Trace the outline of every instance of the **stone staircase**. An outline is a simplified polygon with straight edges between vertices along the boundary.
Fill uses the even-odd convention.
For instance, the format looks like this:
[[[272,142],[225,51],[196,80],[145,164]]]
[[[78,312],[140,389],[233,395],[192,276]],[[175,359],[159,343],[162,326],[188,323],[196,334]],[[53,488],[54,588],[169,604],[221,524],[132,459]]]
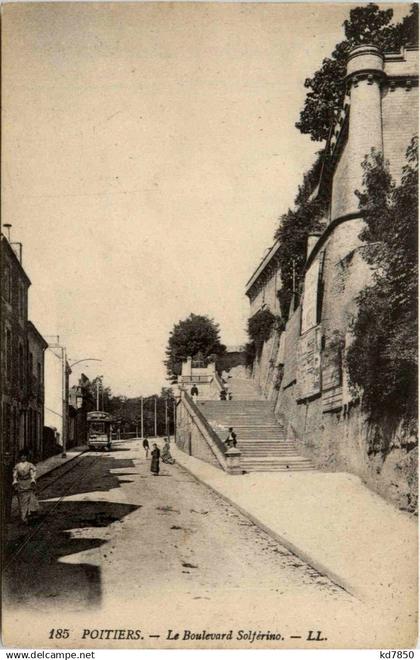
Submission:
[[[265,400],[263,396],[258,392],[253,382],[249,379],[231,378],[227,378],[226,384],[229,390],[233,396],[233,400],[239,400],[243,401],[252,400]]]
[[[272,404],[256,394],[252,381],[245,381],[238,386],[233,380],[228,383],[234,397],[231,401],[198,401],[199,408],[221,440],[225,441],[228,434],[228,427],[233,427],[238,439],[238,447],[241,451],[241,466],[244,471],[249,472],[258,471],[279,472],[310,470],[316,469],[310,460],[300,455],[295,441],[287,439],[283,428],[276,419],[272,408]],[[236,396],[246,396],[250,398],[240,399]]]

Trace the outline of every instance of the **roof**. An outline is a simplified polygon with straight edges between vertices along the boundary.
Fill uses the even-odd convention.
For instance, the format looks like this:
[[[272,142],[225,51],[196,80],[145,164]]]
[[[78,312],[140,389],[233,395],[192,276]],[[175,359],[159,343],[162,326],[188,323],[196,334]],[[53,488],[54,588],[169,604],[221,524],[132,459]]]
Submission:
[[[7,251],[10,258],[15,264],[19,269],[22,276],[26,281],[29,287],[32,284],[22,265],[20,261],[13,248],[4,234],[1,234],[1,248]]]
[[[246,284],[246,291],[248,291],[251,287],[258,279],[262,274],[266,268],[268,266],[280,247],[280,241],[276,241],[272,246],[267,253],[263,258],[251,277]]]
[[[112,421],[112,415],[104,411],[91,411],[87,413],[87,420],[90,421]]]
[[[28,320],[27,322],[27,326],[28,332],[31,332],[43,347],[44,351],[48,346],[48,343],[40,333],[32,322],[32,321]]]

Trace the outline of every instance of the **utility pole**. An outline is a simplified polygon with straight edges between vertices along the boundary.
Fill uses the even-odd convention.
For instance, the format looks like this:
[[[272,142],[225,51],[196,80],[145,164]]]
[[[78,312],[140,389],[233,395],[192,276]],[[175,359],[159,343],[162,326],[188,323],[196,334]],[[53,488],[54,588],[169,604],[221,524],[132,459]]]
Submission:
[[[141,396],[141,438],[145,437],[144,436],[144,411],[143,400],[143,396]]]
[[[174,399],[173,404],[173,425],[174,441],[176,441],[176,402]]]
[[[154,436],[157,437],[157,396],[155,396],[154,401]]]
[[[100,394],[100,387],[99,383],[100,381],[98,376],[96,383],[96,408],[99,412],[100,408],[99,398]]]
[[[295,311],[296,307],[296,262],[294,258],[292,261],[292,298],[293,304],[292,302],[293,307],[293,311]]]
[[[169,438],[168,429],[168,400],[166,396],[165,401],[165,425],[166,437]]]
[[[67,440],[67,404],[66,369],[66,350],[63,346],[61,350],[62,356],[62,440],[63,444],[62,449],[62,457],[65,458],[66,456]]]
[[[293,290],[293,294],[295,294],[296,290],[296,262],[294,258],[292,261],[292,275],[293,285],[292,283]]]

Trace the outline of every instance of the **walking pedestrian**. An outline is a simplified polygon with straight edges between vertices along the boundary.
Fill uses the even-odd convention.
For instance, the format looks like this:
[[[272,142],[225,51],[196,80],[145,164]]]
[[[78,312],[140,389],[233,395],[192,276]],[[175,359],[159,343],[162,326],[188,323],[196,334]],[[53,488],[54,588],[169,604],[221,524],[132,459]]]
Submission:
[[[146,459],[148,458],[149,450],[150,449],[149,444],[149,443],[146,435],[143,440],[143,447],[145,451],[145,455]]]
[[[155,475],[153,476],[158,476],[160,467],[159,463],[160,457],[160,451],[156,443],[153,443],[153,449],[151,453],[152,458],[151,463],[151,472]]]
[[[191,397],[192,397],[194,402],[196,402],[198,398],[199,392],[198,388],[197,388],[196,384],[194,384],[190,391]]]
[[[39,507],[38,501],[35,493],[36,485],[36,469],[34,465],[28,461],[28,452],[22,449],[19,455],[19,460],[15,466],[13,472],[13,486],[16,490],[22,522],[27,523],[30,515],[38,511]]]

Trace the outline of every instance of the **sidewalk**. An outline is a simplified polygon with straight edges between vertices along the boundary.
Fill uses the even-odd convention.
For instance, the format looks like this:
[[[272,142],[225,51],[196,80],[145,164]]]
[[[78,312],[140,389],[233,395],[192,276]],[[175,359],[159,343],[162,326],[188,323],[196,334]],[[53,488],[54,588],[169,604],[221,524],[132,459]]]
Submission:
[[[42,461],[40,461],[34,466],[36,467],[37,479],[38,479],[46,474],[59,467],[74,459],[87,450],[87,446],[80,446],[78,447],[73,447],[68,451],[66,453],[66,457],[64,458],[59,454],[54,455]]]
[[[171,452],[179,464],[225,499],[234,505],[250,519],[299,557],[365,603],[374,602],[390,615],[402,618],[415,616],[417,604],[417,524],[409,515],[397,510],[362,484],[360,478],[347,473],[302,472],[288,473],[251,473],[240,476],[230,475],[202,461],[187,455],[171,443]]]

